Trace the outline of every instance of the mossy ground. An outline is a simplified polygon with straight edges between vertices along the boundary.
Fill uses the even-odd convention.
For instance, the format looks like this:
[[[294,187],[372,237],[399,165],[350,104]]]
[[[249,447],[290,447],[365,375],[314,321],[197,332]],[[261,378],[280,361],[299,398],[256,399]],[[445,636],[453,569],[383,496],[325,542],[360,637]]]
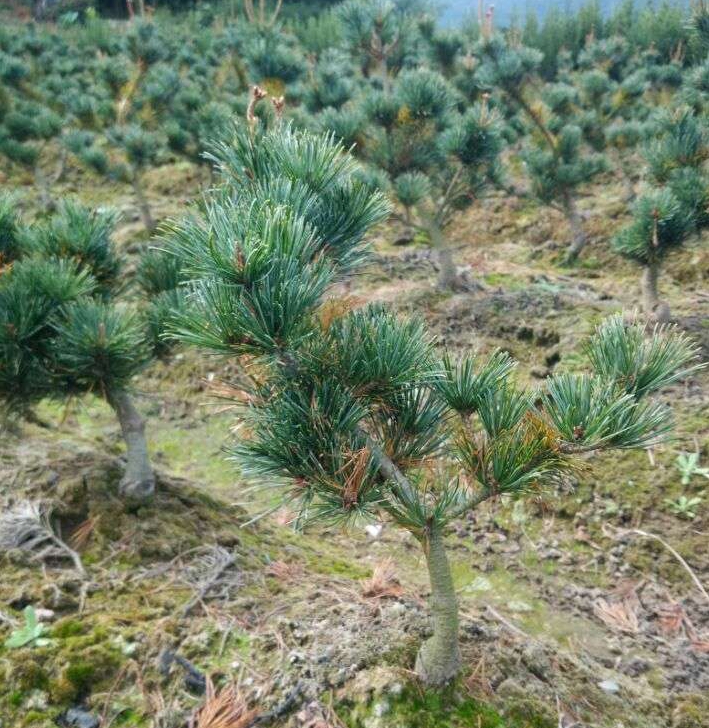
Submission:
[[[384,710],[367,690],[354,690],[355,676],[381,665],[410,669],[426,624],[424,569],[416,543],[389,528],[374,542],[359,529],[293,534],[283,513],[243,525],[275,503],[269,492],[244,495],[238,474],[225,458],[234,417],[210,396],[208,381],[219,377],[225,363],[186,352],[153,367],[137,385],[153,458],[161,474],[157,502],[137,512],[126,512],[115,496],[122,447],[111,411],[96,399],[40,408],[50,429],[29,425],[0,443],[2,503],[22,497],[55,497],[65,536],[70,539],[80,525],[92,524],[79,548],[90,578],[85,584],[62,562],[42,569],[16,553],[3,557],[0,595],[1,611],[16,620],[27,603],[53,610],[48,646],[0,651],[0,713],[9,726],[49,726],[67,706],[81,704],[121,726],[179,725],[201,698],[185,689],[178,671],[164,677],[156,666],[162,648],[174,648],[217,681],[236,678],[262,704],[302,679],[348,728],[445,727],[544,728],[558,724],[558,705],[587,725],[690,728],[707,725],[707,705],[699,690],[673,688],[667,679],[686,644],[661,659],[640,636],[617,635],[593,614],[593,589],[610,599],[620,579],[660,584],[670,599],[686,605],[702,635],[709,627],[692,612],[694,585],[666,548],[645,539],[630,539],[615,566],[607,557],[618,531],[638,525],[667,539],[707,583],[706,533],[709,526],[709,497],[700,477],[684,488],[674,463],[678,451],[699,451],[705,464],[709,458],[706,373],[664,394],[677,413],[676,440],[648,452],[595,456],[573,490],[518,504],[497,502],[457,525],[448,541],[463,615],[464,682],[444,694],[422,692],[406,672]],[[506,348],[520,361],[519,378],[533,384],[550,371],[582,369],[581,341],[605,315],[639,303],[639,270],[611,253],[607,240],[624,218],[617,185],[608,182],[590,189],[584,202],[592,241],[575,267],[559,266],[568,233],[557,213],[499,196],[462,215],[451,232],[458,261],[483,288],[451,296],[434,291],[431,261],[390,245],[396,231],[386,225],[376,232],[375,246],[383,261],[356,282],[350,292],[364,299],[388,301],[403,312],[421,312],[441,342],[456,350]],[[678,320],[709,349],[709,301],[703,291],[709,276],[709,256],[705,238],[673,256],[660,284]],[[146,242],[128,189],[98,182],[86,172],[70,169],[56,193],[77,193],[87,203],[117,205],[125,214],[117,238],[129,260]],[[175,165],[150,171],[146,183],[158,217],[182,212],[206,175],[190,165]],[[181,613],[196,591],[191,579],[196,550],[207,546],[224,548],[236,558],[231,579],[186,617]],[[397,600],[363,599],[360,582],[385,558],[392,558],[404,594]],[[677,518],[664,503],[684,493],[705,498],[694,521]],[[632,678],[617,672],[618,645],[650,663],[648,670]],[[27,178],[13,178],[31,217],[35,202]],[[604,676],[619,681],[621,696],[606,695],[596,684]],[[515,635],[491,615],[490,607],[528,636]],[[588,590],[575,600],[563,595],[569,587]],[[282,718],[281,724],[303,725],[297,713]],[[416,240],[412,250],[426,253],[426,240]]]

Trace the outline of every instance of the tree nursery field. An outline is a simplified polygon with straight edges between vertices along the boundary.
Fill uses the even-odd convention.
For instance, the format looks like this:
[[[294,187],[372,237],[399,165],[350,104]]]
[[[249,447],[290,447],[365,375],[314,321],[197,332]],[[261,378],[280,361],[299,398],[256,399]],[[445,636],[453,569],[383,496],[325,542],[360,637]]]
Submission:
[[[493,6],[470,7],[469,20],[450,26],[427,0],[347,0],[343,2],[97,3],[39,0],[0,8],[0,728],[709,728],[709,53],[709,4],[589,5],[498,23]]]

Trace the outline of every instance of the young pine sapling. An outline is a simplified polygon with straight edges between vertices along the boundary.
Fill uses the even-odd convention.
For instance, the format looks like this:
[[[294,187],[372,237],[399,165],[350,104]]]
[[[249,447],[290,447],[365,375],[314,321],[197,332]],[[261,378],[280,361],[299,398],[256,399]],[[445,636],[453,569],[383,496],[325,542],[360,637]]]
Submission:
[[[660,328],[648,339],[640,326],[628,325],[618,315],[600,326],[588,344],[589,372],[551,377],[540,392],[525,391],[513,379],[514,362],[500,351],[482,362],[468,356],[457,362],[439,354],[421,319],[403,320],[383,306],[371,305],[351,310],[331,288],[340,280],[356,271],[366,258],[365,232],[389,213],[385,199],[354,179],[357,164],[332,138],[279,127],[260,135],[256,130],[237,129],[232,142],[219,144],[212,153],[225,183],[190,218],[173,224],[174,243],[191,279],[186,307],[174,324],[175,335],[186,342],[241,362],[240,379],[233,384],[243,426],[232,454],[245,476],[278,493],[299,510],[298,522],[347,522],[357,518],[385,519],[410,532],[419,543],[428,566],[433,634],[419,650],[415,671],[429,685],[441,685],[456,677],[461,664],[458,605],[444,538],[450,522],[499,497],[536,493],[575,471],[577,454],[605,449],[645,447],[663,437],[670,427],[670,410],[652,399],[652,393],[690,372],[697,350],[683,335]]]
[[[577,204],[578,188],[590,180],[605,168],[604,156],[590,150],[584,140],[575,88],[565,83],[550,84],[544,88],[543,105],[528,98],[529,88],[539,88],[535,83],[542,56],[538,51],[514,43],[498,34],[483,35],[476,51],[480,64],[475,72],[479,83],[493,92],[498,91],[527,122],[529,135],[522,153],[531,184],[531,192],[542,203],[560,211],[566,217],[573,238],[567,250],[566,261],[573,262],[587,243],[587,236],[583,226],[583,218]]]
[[[402,221],[410,228],[424,231],[429,237],[437,256],[439,266],[438,287],[443,290],[457,290],[465,287],[465,282],[458,273],[446,235],[446,230],[454,220],[457,212],[473,204],[487,187],[497,180],[499,173],[499,156],[503,146],[498,115],[489,108],[485,97],[461,115],[455,107],[455,92],[441,75],[424,69],[400,73],[392,94],[372,93],[365,103],[366,112],[370,120],[368,135],[356,151],[375,168],[386,173],[395,199],[403,209]]]
[[[147,451],[143,420],[134,403],[130,388],[132,378],[147,365],[151,357],[143,321],[123,304],[111,302],[117,288],[120,263],[111,239],[115,216],[110,213],[97,213],[72,203],[64,202],[54,217],[22,234],[22,253],[14,263],[0,271],[0,402],[7,413],[31,418],[34,406],[44,399],[64,400],[90,393],[103,398],[113,409],[118,419],[126,446],[126,467],[119,487],[122,495],[131,500],[143,500],[153,495],[155,479]]]
[[[612,243],[615,251],[643,266],[642,287],[643,308],[647,316],[659,322],[668,322],[671,315],[669,304],[659,298],[658,283],[662,264],[669,254],[681,246],[696,232],[709,224],[709,184],[706,171],[706,162],[709,157],[709,148],[705,127],[690,110],[684,109],[663,119],[658,136],[646,146],[645,153],[651,186],[637,199],[632,208],[632,221],[615,236]]]

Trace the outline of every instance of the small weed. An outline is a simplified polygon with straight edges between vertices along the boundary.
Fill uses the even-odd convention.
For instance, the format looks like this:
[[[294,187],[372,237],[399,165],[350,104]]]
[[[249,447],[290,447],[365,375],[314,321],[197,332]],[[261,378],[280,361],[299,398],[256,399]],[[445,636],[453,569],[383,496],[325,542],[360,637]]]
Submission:
[[[688,497],[683,495],[676,499],[678,500],[666,499],[664,502],[670,512],[677,516],[691,520],[695,518],[697,514],[697,507],[702,501],[702,499],[698,497]]]
[[[13,649],[24,647],[41,647],[49,645],[52,641],[43,636],[47,630],[46,626],[38,621],[35,609],[29,604],[23,611],[25,621],[24,625],[14,630],[4,643],[6,648]]]
[[[682,485],[689,485],[694,475],[701,475],[709,479],[709,468],[699,466],[699,453],[681,453],[676,459],[676,464],[681,476],[681,481]]]

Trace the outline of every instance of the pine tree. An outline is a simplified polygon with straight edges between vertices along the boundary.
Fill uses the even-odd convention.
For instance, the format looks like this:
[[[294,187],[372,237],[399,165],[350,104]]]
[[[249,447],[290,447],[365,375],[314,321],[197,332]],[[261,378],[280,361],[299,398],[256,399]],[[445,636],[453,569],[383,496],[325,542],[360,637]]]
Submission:
[[[674,250],[681,246],[691,235],[709,224],[709,180],[705,165],[709,157],[709,142],[705,125],[688,109],[681,109],[674,114],[667,114],[661,119],[659,135],[646,146],[645,153],[648,168],[650,187],[637,201],[632,210],[632,222],[620,231],[613,240],[613,247],[619,253],[643,266],[642,288],[644,309],[647,316],[661,322],[669,321],[671,312],[668,304],[659,298],[658,281],[663,261]]]
[[[141,256],[136,273],[136,282],[142,293],[145,303],[143,315],[146,322],[148,338],[155,356],[165,359],[171,352],[178,341],[169,332],[169,324],[176,313],[182,310],[185,304],[185,285],[186,281],[180,258],[171,252],[172,246],[169,235],[161,241],[160,246],[149,250]]]
[[[653,107],[646,97],[652,87],[646,67],[636,68],[638,58],[631,56],[629,45],[623,38],[614,37],[603,41],[589,40],[578,58],[578,70],[567,74],[568,80],[578,91],[579,108],[577,117],[585,139],[592,149],[605,154],[617,171],[624,185],[626,201],[631,202],[635,197],[636,162],[635,153],[638,148],[653,132],[653,123],[650,117]]]
[[[371,166],[386,175],[384,186],[404,211],[398,216],[407,227],[422,231],[428,236],[437,254],[439,266],[438,287],[444,290],[459,290],[467,285],[457,271],[445,232],[459,211],[473,204],[499,177],[499,156],[503,146],[500,120],[497,113],[489,108],[486,97],[462,113],[457,108],[455,91],[442,75],[423,69],[403,71],[397,78],[391,94],[372,90],[362,104],[368,123],[356,126],[357,139],[349,138],[341,133],[342,125],[330,126],[344,142],[357,141],[355,152]],[[332,117],[325,117],[332,124]]]
[[[49,181],[43,170],[43,154],[49,142],[60,135],[63,119],[51,109],[9,85],[4,88],[0,77],[0,154],[11,164],[25,168],[33,177],[39,196],[41,207],[45,210],[50,210],[54,204]]]
[[[476,72],[479,83],[492,92],[496,90],[524,116],[530,128],[528,142],[522,154],[532,185],[532,193],[543,203],[559,210],[565,215],[572,233],[572,240],[567,251],[567,262],[575,260],[587,242],[587,238],[576,199],[578,186],[589,181],[606,167],[604,157],[586,147],[576,111],[575,90],[566,83],[549,84],[543,88],[543,105],[528,98],[529,88],[538,88],[537,76],[541,60],[540,52],[507,40],[499,34],[484,34],[475,51],[481,62]]]
[[[143,422],[130,393],[131,380],[150,362],[151,353],[147,345],[143,321],[128,307],[110,301],[117,287],[120,262],[111,240],[111,232],[116,219],[112,213],[95,213],[78,205],[65,202],[46,224],[21,232],[13,263],[0,270],[0,400],[7,414],[31,417],[34,406],[44,399],[64,400],[89,393],[103,398],[113,409],[118,419],[126,446],[126,468],[119,487],[123,496],[131,500],[143,500],[153,494],[154,476],[148,456]]]
[[[338,6],[337,13],[341,25],[344,42],[358,59],[366,77],[373,70],[386,94],[391,90],[390,74],[396,71],[395,65],[401,67],[401,59],[414,49],[415,29],[410,20],[404,13],[397,12],[396,6],[389,0],[347,0]]]
[[[251,127],[237,129],[231,142],[218,145],[212,154],[224,181],[199,211],[172,226],[175,244],[191,280],[185,312],[174,323],[175,334],[184,341],[242,363],[235,399],[241,403],[242,434],[232,453],[245,476],[276,492],[298,509],[300,526],[310,521],[341,523],[358,518],[385,518],[411,533],[420,544],[430,576],[433,635],[420,648],[415,669],[426,684],[441,685],[455,677],[460,667],[457,601],[445,546],[446,528],[454,519],[497,497],[534,493],[574,472],[576,454],[604,449],[645,447],[663,437],[670,425],[670,410],[652,399],[652,393],[692,371],[696,349],[681,333],[659,328],[647,339],[641,326],[627,325],[619,315],[602,324],[588,343],[589,373],[548,378],[541,394],[520,388],[513,378],[514,362],[502,351],[481,362],[467,356],[459,361],[440,357],[421,319],[401,319],[381,305],[354,308],[331,292],[333,284],[356,271],[366,258],[365,233],[388,214],[386,200],[355,180],[356,162],[331,138],[279,127],[262,134]]]

